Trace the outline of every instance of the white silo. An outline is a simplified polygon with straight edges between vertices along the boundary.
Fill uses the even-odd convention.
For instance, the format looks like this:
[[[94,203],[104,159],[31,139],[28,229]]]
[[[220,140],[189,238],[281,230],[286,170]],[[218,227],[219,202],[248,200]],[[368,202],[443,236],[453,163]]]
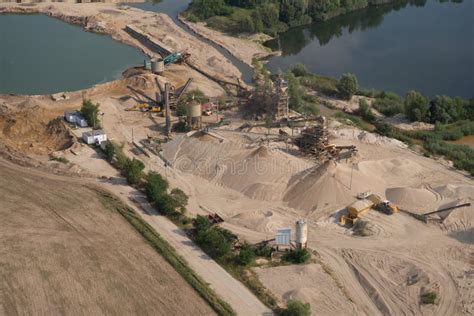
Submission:
[[[307,222],[303,219],[296,221],[296,246],[301,249],[306,248],[307,244],[307,240],[308,228]]]

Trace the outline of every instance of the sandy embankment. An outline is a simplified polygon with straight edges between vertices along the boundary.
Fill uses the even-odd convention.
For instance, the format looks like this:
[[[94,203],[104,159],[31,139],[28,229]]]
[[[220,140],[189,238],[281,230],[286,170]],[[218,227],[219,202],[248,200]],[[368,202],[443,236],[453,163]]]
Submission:
[[[136,47],[150,57],[159,56],[159,52],[148,43],[136,39],[126,31],[127,24],[141,31],[152,39],[156,43],[170,51],[186,52],[191,53],[190,64],[208,77],[225,82],[231,83],[246,88],[242,80],[240,71],[218,51],[214,48],[186,32],[176,25],[168,15],[160,13],[151,12],[112,3],[86,3],[82,4],[66,3],[38,3],[30,4],[0,3],[0,13],[42,13],[62,20],[69,23],[83,26],[86,30],[101,33],[107,34],[116,40]]]
[[[197,34],[213,42],[223,48],[232,55],[238,59],[251,66],[252,66],[252,58],[262,59],[279,54],[281,52],[274,52],[255,41],[251,38],[239,37],[231,36],[227,35],[222,32],[209,28],[203,22],[195,23],[187,21],[183,16],[179,16],[179,20]],[[260,41],[272,39],[270,36],[263,34],[259,34],[258,38]]]

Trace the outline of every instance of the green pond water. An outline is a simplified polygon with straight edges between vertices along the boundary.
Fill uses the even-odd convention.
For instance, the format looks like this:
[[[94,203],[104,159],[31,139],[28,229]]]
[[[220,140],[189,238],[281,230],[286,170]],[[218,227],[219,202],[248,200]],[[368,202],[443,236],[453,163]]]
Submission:
[[[63,91],[72,91],[90,87],[96,84],[105,82],[120,78],[123,71],[132,66],[143,64],[144,55],[137,49],[115,41],[107,36],[86,32],[80,27],[71,25],[44,15],[0,15],[0,93],[30,94],[45,94]]]

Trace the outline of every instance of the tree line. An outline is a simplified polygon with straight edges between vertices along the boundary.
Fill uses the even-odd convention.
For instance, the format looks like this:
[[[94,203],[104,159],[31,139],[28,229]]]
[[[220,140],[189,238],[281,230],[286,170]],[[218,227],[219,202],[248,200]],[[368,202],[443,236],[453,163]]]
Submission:
[[[190,15],[188,17],[191,21],[196,20],[206,20],[210,26],[224,31],[235,32],[239,33],[244,32],[252,33],[257,32],[264,32],[271,35],[281,32],[291,27],[309,24],[315,21],[320,21],[363,8],[378,2],[367,0],[193,0],[190,6],[189,11]],[[383,3],[394,2],[421,6],[425,4],[427,0],[390,0]]]

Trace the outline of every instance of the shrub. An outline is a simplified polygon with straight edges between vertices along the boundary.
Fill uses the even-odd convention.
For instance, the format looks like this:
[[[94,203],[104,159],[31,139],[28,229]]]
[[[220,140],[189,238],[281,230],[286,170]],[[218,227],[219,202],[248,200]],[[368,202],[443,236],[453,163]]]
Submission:
[[[231,252],[231,241],[226,238],[224,231],[216,227],[212,227],[204,231],[199,232],[196,237],[196,241],[207,254],[214,258],[221,258],[227,255]]]
[[[304,64],[300,63],[293,65],[290,67],[290,71],[295,75],[293,76],[300,77],[305,76],[309,74],[309,73],[307,69]]]
[[[179,205],[181,207],[185,207],[188,203],[188,196],[182,190],[178,188],[175,188],[171,190],[171,195]]]
[[[361,99],[359,102],[359,105],[358,114],[362,117],[369,122],[373,122],[375,121],[375,117],[372,112],[371,109],[370,105],[368,103],[365,99]]]
[[[415,121],[421,121],[425,122],[429,119],[428,115],[429,107],[428,99],[422,95],[418,91],[410,90],[406,95],[404,103],[405,109],[405,113],[410,120]]]
[[[404,113],[404,105],[400,97],[394,93],[388,92],[383,92],[379,98],[374,101],[373,106],[375,108],[380,112],[387,116],[392,116],[399,113]]]
[[[185,103],[181,102],[179,102],[176,108],[176,116],[186,116],[187,114],[187,108]]]
[[[143,175],[144,166],[143,162],[137,159],[133,158],[132,160],[128,159],[124,169],[125,175],[129,184],[138,184],[140,181]]]
[[[360,220],[358,221],[357,221],[353,228],[354,232],[355,235],[364,237],[373,235],[374,234],[373,229],[373,225],[371,225],[368,221]]]
[[[257,246],[259,247],[255,248],[255,255],[257,256],[270,258],[274,250],[273,248],[267,245],[263,245],[261,246]]]
[[[436,299],[437,297],[437,293],[433,291],[427,291],[421,295],[421,303],[426,305],[427,304],[435,304]]]
[[[289,300],[287,306],[287,308],[280,311],[279,315],[284,316],[310,316],[311,314],[311,310],[309,302],[305,304],[305,303],[295,300]]]
[[[104,151],[104,152],[106,156],[107,161],[112,162],[113,159],[115,155],[116,151],[116,147],[112,142],[108,141],[106,144]]]
[[[50,158],[52,159],[51,160],[66,164],[70,162],[69,161],[67,158],[63,157],[58,157],[54,156]]]
[[[340,94],[343,99],[350,100],[354,94],[358,91],[358,82],[356,76],[352,74],[344,74],[340,79],[337,85]]]
[[[200,233],[199,232],[208,230],[211,226],[211,224],[207,218],[203,216],[199,215],[197,215],[197,216],[193,221],[193,226],[196,233]]]
[[[300,83],[305,86],[315,91],[317,91],[330,96],[336,95],[338,91],[337,88],[338,81],[334,78],[318,75],[310,74],[300,78]]]
[[[172,128],[173,132],[182,132],[182,133],[190,131],[189,130],[189,128],[187,127],[185,122],[178,122],[174,124],[173,124]]]
[[[284,254],[282,258],[284,261],[299,264],[304,263],[309,260],[310,256],[310,254],[307,249],[298,249],[294,250],[292,249]]]
[[[173,197],[165,192],[160,193],[162,194],[158,194],[154,196],[154,204],[158,209],[159,211],[165,215],[172,215],[176,212],[176,208],[179,206],[177,202],[173,198]]]
[[[239,252],[239,254],[237,258],[237,262],[241,265],[245,266],[251,263],[255,255],[254,250],[250,245],[246,244],[244,244],[241,248]]]

